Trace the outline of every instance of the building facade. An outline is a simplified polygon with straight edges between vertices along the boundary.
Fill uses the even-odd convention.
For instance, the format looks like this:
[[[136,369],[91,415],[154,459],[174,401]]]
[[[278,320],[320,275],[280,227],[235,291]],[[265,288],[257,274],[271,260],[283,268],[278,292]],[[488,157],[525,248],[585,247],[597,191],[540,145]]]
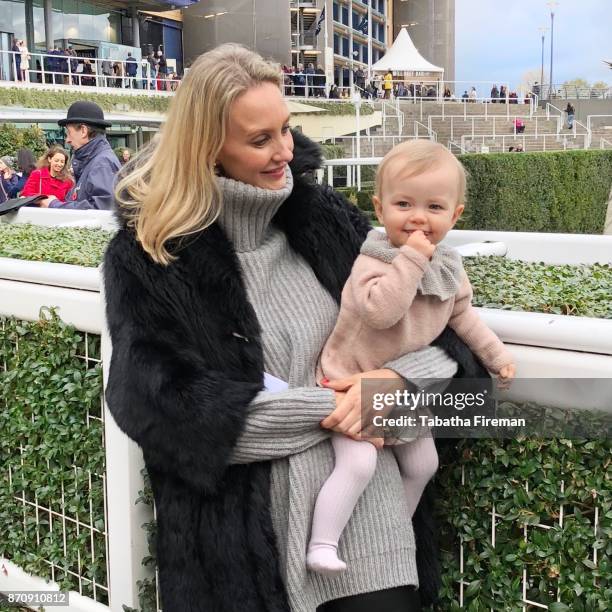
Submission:
[[[71,44],[80,56],[102,57],[98,51],[102,48],[107,49],[111,59],[124,59],[127,49],[131,49],[135,58],[152,50],[163,49],[167,57],[176,59],[177,68],[182,67],[183,58],[182,39],[182,27],[180,11],[175,11],[173,19],[166,18],[163,13],[154,13],[183,8],[199,0],[0,0],[0,51],[10,51],[13,37],[25,40],[29,50],[42,52],[56,46],[64,48]],[[1,54],[7,66],[3,67],[8,75],[8,55]],[[113,57],[113,50],[117,52],[117,58]]]
[[[444,68],[444,81],[454,81],[455,77],[455,0],[395,0],[393,4],[393,38],[395,38],[403,25],[407,26],[411,39],[423,57],[435,65]]]
[[[287,66],[305,66],[310,63],[323,67],[329,80],[346,87],[352,84],[354,71],[360,67],[367,72],[368,56],[368,24],[372,26],[372,64],[381,58],[390,42],[391,30],[390,17],[392,2],[388,0],[206,0],[183,11],[185,59],[187,63],[202,53],[224,42],[238,42],[256,50],[261,54]]]

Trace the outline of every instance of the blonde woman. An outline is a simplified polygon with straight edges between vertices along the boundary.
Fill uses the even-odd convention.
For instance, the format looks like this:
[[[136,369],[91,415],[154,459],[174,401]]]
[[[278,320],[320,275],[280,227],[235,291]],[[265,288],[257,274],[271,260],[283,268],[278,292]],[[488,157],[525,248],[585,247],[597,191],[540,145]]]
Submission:
[[[290,129],[280,69],[245,48],[229,43],[198,57],[173,99],[160,137],[125,168],[115,190],[121,227],[107,249],[104,266],[108,321],[113,347],[107,392],[108,405],[118,425],[141,446],[155,496],[158,523],[157,548],[162,604],[166,612],[282,612],[346,611],[365,604],[380,612],[420,610],[414,533],[402,493],[401,477],[391,451],[381,449],[377,472],[355,511],[341,543],[343,557],[355,561],[341,578],[330,578],[306,571],[305,554],[315,496],[332,468],[331,431],[353,435],[360,431],[360,378],[401,380],[396,372],[417,377],[452,376],[458,366],[442,349],[429,347],[380,369],[342,381],[343,392],[315,386],[315,362],[336,320],[341,291],[369,226],[358,210],[326,186],[317,185],[311,177],[322,161],[318,146]],[[469,370],[470,354],[461,356]]]
[[[29,51],[26,45],[25,41],[21,40],[18,43],[21,61],[20,60],[20,64],[21,82],[29,82],[29,66],[30,56]]]

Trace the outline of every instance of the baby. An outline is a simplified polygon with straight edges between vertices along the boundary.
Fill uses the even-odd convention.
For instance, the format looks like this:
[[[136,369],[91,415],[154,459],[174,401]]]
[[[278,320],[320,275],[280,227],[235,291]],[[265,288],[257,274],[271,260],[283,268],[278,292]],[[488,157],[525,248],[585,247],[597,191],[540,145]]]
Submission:
[[[316,379],[340,379],[362,372],[381,368],[386,362],[429,345],[448,324],[505,386],[515,375],[513,358],[496,335],[481,321],[471,304],[472,290],[459,254],[452,248],[440,244],[463,212],[466,186],[466,173],[460,162],[442,145],[423,139],[399,144],[387,154],[378,168],[374,204],[378,220],[385,226],[386,234],[373,230],[368,234],[343,291],[338,321],[322,352]],[[360,496],[375,472],[377,451],[373,444],[334,433],[332,439],[335,456],[335,468],[321,490],[316,503],[306,562],[310,570],[332,575],[347,569],[337,554],[338,541]],[[392,446],[401,473],[408,509],[411,517],[427,483],[437,470],[438,460],[434,440],[429,436]]]

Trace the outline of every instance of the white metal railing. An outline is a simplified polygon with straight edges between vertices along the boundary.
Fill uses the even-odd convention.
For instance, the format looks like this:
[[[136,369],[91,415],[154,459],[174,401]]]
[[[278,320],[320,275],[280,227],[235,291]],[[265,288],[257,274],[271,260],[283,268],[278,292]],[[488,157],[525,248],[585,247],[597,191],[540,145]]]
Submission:
[[[146,573],[140,563],[146,549],[145,535],[140,526],[151,518],[140,505],[133,504],[143,483],[140,474],[142,453],[116,426],[103,403],[100,417],[103,421],[106,457],[105,492],[105,532],[106,552],[94,548],[93,554],[106,554],[109,581],[107,585],[98,585],[101,592],[109,588],[110,604],[107,609],[88,598],[71,597],[71,612],[122,610],[124,605],[139,608],[136,583]],[[612,321],[545,314],[479,309],[484,319],[508,345],[517,362],[517,380],[522,376],[556,378],[561,388],[565,378],[612,378],[612,350],[607,340],[612,333]],[[87,334],[100,335],[102,365],[106,382],[111,348],[104,318],[104,295],[91,287],[87,290],[72,288],[61,271],[57,274],[48,267],[48,280],[54,280],[56,284],[44,284],[41,279],[21,276],[21,280],[2,278],[8,268],[3,268],[0,281],[3,298],[0,302],[0,315],[38,321],[40,305],[58,305],[61,319]],[[543,255],[553,263],[558,256],[562,262],[609,262],[612,249],[612,237],[504,232],[479,232],[451,231],[446,240],[457,246],[493,240],[507,245],[507,257],[539,262]],[[111,212],[43,210],[32,209],[6,215],[0,222],[33,222],[39,225],[63,225],[80,220],[98,219],[101,227],[114,228]],[[324,164],[329,167],[348,164],[375,165],[381,158],[329,160]],[[20,589],[48,590],[57,586],[43,584],[32,578]],[[0,572],[0,590],[11,590],[12,568],[10,572]],[[88,339],[83,357],[89,365],[97,360]],[[42,520],[52,509],[42,506],[34,508],[36,521]],[[64,524],[72,518],[64,512],[53,509],[59,521]],[[497,514],[493,506],[491,542],[495,546],[495,525]],[[86,271],[87,283],[91,282],[91,271]],[[594,546],[593,562],[597,564],[597,553]],[[98,528],[83,522],[84,528]],[[597,517],[593,529],[597,535]],[[8,259],[6,266],[17,262]],[[461,594],[466,585],[459,584]],[[559,517],[563,516],[562,502]],[[18,501],[23,500],[18,490]],[[81,565],[86,568],[86,558]]]
[[[606,139],[602,137],[603,138],[600,138],[599,148],[603,150],[604,149],[612,148],[612,142],[611,142]]]
[[[8,60],[12,74],[2,74],[0,80],[11,81],[23,85],[34,83],[63,86],[122,89],[135,89],[162,92],[172,92],[180,85],[180,78],[173,72],[165,74],[153,71],[150,63],[145,59],[128,63],[124,60],[100,58],[86,58],[72,55],[43,53],[34,51],[29,52],[28,68],[25,72],[26,80],[21,82],[16,78],[18,61],[21,62],[21,54],[11,51],[0,51],[0,60]],[[129,65],[135,68],[136,74],[132,76],[127,75]]]
[[[442,116],[462,116],[466,118],[472,114],[470,111],[477,108],[471,104],[481,104],[484,112],[476,114],[482,114],[486,116],[495,114],[496,115],[505,114],[508,118],[511,114],[511,105],[525,106],[525,100],[498,100],[486,97],[474,100],[422,98],[398,98],[399,102],[418,105],[419,120],[423,121],[424,117],[431,108],[440,108]],[[527,105],[529,108],[529,117],[533,116],[537,109],[536,98],[531,98]],[[500,106],[490,106],[490,104],[499,104],[504,104],[503,108]],[[502,109],[500,114],[496,109]]]
[[[326,74],[318,74],[309,72],[283,71],[283,80],[284,92],[286,96],[309,98],[322,97],[327,98],[329,91]]]
[[[552,87],[545,85],[540,94],[542,99],[612,99],[612,87],[603,88],[585,87],[580,87],[568,85],[553,85]]]
[[[384,146],[385,150],[384,154],[393,147],[398,144],[405,141],[417,138],[416,136],[406,135],[386,135],[388,136],[381,135],[361,136],[361,137],[346,135],[348,136],[333,136],[326,138],[323,142],[331,144],[343,145],[348,154],[350,151],[350,157],[359,157],[365,153],[367,155],[369,152],[369,157],[375,157],[380,154],[379,147]]]
[[[565,150],[575,148],[581,148],[585,149],[589,148],[589,134],[540,134],[536,137],[534,134],[524,134],[517,135],[490,135],[475,134],[474,136],[468,135],[462,135],[460,140],[462,148],[469,152],[483,152],[482,146],[485,150],[493,148],[499,151],[506,151],[506,145],[511,146],[518,144],[522,145],[522,150],[540,151],[555,150]],[[575,147],[576,143],[581,143],[581,146]]]
[[[143,486],[141,471],[143,463],[141,450],[118,429],[101,393],[99,416],[83,413],[83,418],[96,419],[102,423],[106,470],[103,474],[85,472],[80,494],[86,496],[93,486],[101,482],[104,499],[104,525],[93,525],[91,501],[89,502],[90,516],[75,516],[61,504],[50,506],[26,499],[25,494],[15,487],[16,500],[24,505],[24,521],[34,521],[42,536],[51,527],[43,521],[58,522],[65,544],[66,530],[74,523],[76,532],[87,533],[92,542],[83,548],[77,569],[70,567],[74,581],[79,584],[79,592],[70,593],[71,611],[86,612],[123,609],[123,604],[138,609],[138,592],[137,581],[150,576],[142,564],[143,558],[149,554],[147,540],[141,525],[152,518],[143,504],[134,505]],[[105,321],[102,285],[98,270],[60,264],[29,262],[0,258],[0,315],[31,321],[38,320],[41,306],[54,306],[63,321],[74,326],[85,336],[85,353],[81,356],[88,364],[101,363],[105,384],[112,350]],[[90,225],[93,219],[104,229],[115,229],[113,213],[105,211],[71,211],[35,209],[23,210],[2,217],[1,223],[29,223],[54,226],[71,225],[82,222]],[[24,573],[19,584],[14,581],[15,572],[0,575],[0,590],[36,590],[41,588],[39,579]],[[105,560],[106,569],[104,578],[94,578],[88,575],[88,554]],[[43,559],[50,567],[48,579],[55,580],[58,574],[67,571],[60,561]],[[100,358],[90,347],[91,337],[100,337]],[[108,608],[97,602],[109,598]],[[44,589],[57,588],[45,584]]]
[[[452,149],[458,149],[460,155],[461,154],[466,154],[469,152],[463,148],[461,144],[454,141],[449,140],[447,146],[450,152],[457,153]]]
[[[420,138],[419,129],[421,127],[425,129],[427,133],[427,137],[431,140],[435,142],[438,140],[436,131],[431,128],[428,121],[428,125],[424,125],[424,124],[414,119],[415,138]]]
[[[462,121],[465,128],[465,123],[469,121],[470,133],[472,136],[476,135],[476,120],[490,124],[492,121],[492,132],[493,136],[497,135],[499,130],[498,124],[502,123],[502,129],[511,127],[513,134],[521,134],[526,132],[521,132],[517,132],[516,119],[525,120],[531,122],[525,124],[525,131],[528,127],[533,126],[536,138],[541,131],[541,120],[550,121],[550,117],[546,119],[537,115],[533,117],[518,115],[501,116],[497,115],[467,115],[466,117],[453,115],[448,116],[440,115],[428,115],[427,120],[427,127],[433,131],[435,121],[439,121],[446,122],[450,120],[450,139],[455,139],[455,124],[460,124]],[[553,117],[552,120],[556,120],[556,127],[555,134],[560,133],[562,123],[558,117]]]
[[[399,107],[399,103],[389,100],[382,100],[382,123],[383,135],[386,135],[389,119],[394,119],[397,123],[397,131],[398,135],[401,135],[403,131],[404,121],[404,114]]]
[[[592,130],[593,126],[592,124],[598,122],[596,120],[607,119],[607,122],[603,122],[605,127],[612,127],[612,114],[594,114],[589,116],[588,114],[586,124],[587,129]],[[598,125],[595,129],[597,129]]]
[[[591,130],[584,124],[574,117],[572,124],[572,133],[576,136],[578,132],[577,131],[579,126],[583,129],[587,137],[588,144],[586,148],[590,147],[591,137]],[[546,103],[546,115],[548,119],[553,113],[560,117],[561,125],[562,125],[566,122],[564,121],[566,112],[560,109],[551,103]]]

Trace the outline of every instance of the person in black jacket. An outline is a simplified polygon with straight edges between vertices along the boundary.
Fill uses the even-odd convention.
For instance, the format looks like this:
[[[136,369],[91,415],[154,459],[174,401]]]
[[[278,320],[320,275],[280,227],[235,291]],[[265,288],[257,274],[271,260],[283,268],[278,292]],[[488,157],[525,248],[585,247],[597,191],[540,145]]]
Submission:
[[[137,82],[135,78],[137,74],[138,68],[138,61],[132,56],[131,52],[128,52],[126,62],[126,74],[128,77],[126,87],[131,88],[129,87],[137,88]]]
[[[17,151],[17,165],[18,173],[17,171],[18,180],[16,184],[10,189],[8,194],[10,198],[15,198],[21,192],[31,173],[36,167],[36,160],[31,150],[27,148],[22,148]]]
[[[433,346],[345,382],[342,393],[315,386],[314,368],[320,349],[334,324],[342,289],[370,225],[361,212],[328,186],[315,184],[312,176],[322,162],[320,147],[289,128],[280,70],[239,45],[224,45],[197,58],[178,91],[159,139],[126,166],[115,189],[120,229],[106,251],[104,271],[107,317],[113,348],[106,395],[110,410],[119,427],[141,446],[153,489],[157,511],[157,548],[162,606],[166,612],[338,612],[365,605],[380,612],[420,611],[420,600],[433,601],[439,580],[431,507],[426,505],[415,515],[414,532],[405,508],[399,471],[389,449],[382,448],[379,469],[352,518],[353,531],[344,541],[346,556],[360,557],[353,570],[340,583],[305,571],[305,545],[315,494],[331,466],[330,430],[347,434],[353,425],[361,427],[360,382],[364,376],[379,382],[435,373],[451,377],[459,365],[464,375],[481,371],[466,347],[447,329]]]
[[[17,38],[13,37],[11,49],[11,65],[14,61],[15,71],[15,81],[22,81],[21,68],[21,50],[18,43],[19,42]]]

